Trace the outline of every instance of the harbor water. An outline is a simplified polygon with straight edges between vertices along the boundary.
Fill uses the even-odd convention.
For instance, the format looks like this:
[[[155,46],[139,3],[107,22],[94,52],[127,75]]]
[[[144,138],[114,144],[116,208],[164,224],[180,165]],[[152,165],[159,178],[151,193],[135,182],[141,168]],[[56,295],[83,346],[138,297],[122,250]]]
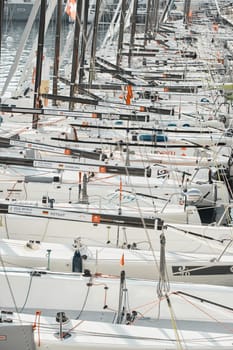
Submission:
[[[3,24],[1,53],[0,72],[0,95],[11,68],[14,63],[22,35],[26,26],[26,22],[14,21],[4,21]],[[37,42],[39,27],[39,22],[37,21],[33,26],[23,50],[18,66],[10,83],[7,89],[7,94],[13,95],[18,86],[24,68],[33,49],[33,48],[37,49]],[[52,21],[48,28],[44,41],[44,46],[47,57],[53,62],[54,58],[55,46],[56,24],[55,21]],[[68,38],[74,24],[68,22],[64,20],[62,24],[61,38],[60,41],[61,55],[63,54]],[[65,56],[60,68],[60,74],[63,75],[64,70],[69,69],[68,62],[71,62],[72,56],[72,40],[71,45]],[[107,29],[107,24],[101,24],[98,29],[98,40],[97,45],[102,41]],[[31,76],[28,76],[28,83],[30,86]],[[28,86],[25,83],[25,88]]]

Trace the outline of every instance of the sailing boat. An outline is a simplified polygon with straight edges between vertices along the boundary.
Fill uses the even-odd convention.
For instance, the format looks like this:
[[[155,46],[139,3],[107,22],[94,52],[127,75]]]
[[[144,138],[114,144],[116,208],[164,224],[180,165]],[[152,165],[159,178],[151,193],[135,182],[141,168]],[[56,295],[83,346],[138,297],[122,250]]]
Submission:
[[[87,269],[83,274],[77,273],[52,272],[47,270],[28,269],[13,267],[5,267],[0,269],[1,294],[0,299],[0,309],[10,309],[16,311],[27,312],[33,310],[43,310],[45,315],[51,312],[57,311],[61,308],[65,311],[73,312],[77,315],[84,313],[88,319],[103,321],[113,319],[117,311],[118,307],[119,286],[122,281],[122,271],[119,277],[111,275],[91,274]],[[159,303],[160,297],[156,296],[156,290],[161,288],[162,292],[168,282],[160,282],[161,276],[161,271],[159,280],[147,280],[126,278],[124,271],[123,289],[122,292],[128,303],[125,307],[125,312],[132,313],[133,310],[137,310],[137,317],[134,323],[142,325],[141,314],[144,318],[149,317],[151,321],[156,320],[159,310],[161,311],[159,319],[169,319],[170,315],[169,311],[164,304],[164,300]],[[180,308],[179,305],[184,294],[194,298],[199,299],[199,303],[203,300],[209,300],[213,303],[227,307],[232,310],[233,306],[232,295],[232,287],[201,284],[171,282],[171,288],[166,286],[168,295],[172,295],[173,301],[173,305],[177,319],[196,320],[200,317],[191,312],[192,308],[191,304],[185,309]],[[162,270],[166,267],[162,265]]]
[[[10,349],[15,348],[15,341],[17,341],[17,348],[25,348],[38,350],[43,349],[53,350],[57,349],[66,350],[77,348],[81,350],[96,350],[100,348],[111,350],[133,350],[137,349],[152,350],[159,350],[163,349],[172,350],[180,349],[184,348],[196,350],[214,350],[217,348],[220,350],[227,350],[231,349],[233,340],[232,331],[232,323],[230,317],[231,311],[214,305],[201,303],[201,310],[198,309],[197,305],[193,305],[193,310],[199,313],[206,311],[206,315],[202,315],[202,319],[191,322],[182,319],[182,321],[175,319],[173,313],[171,319],[161,323],[158,319],[154,324],[148,318],[147,320],[149,327],[137,325],[133,325],[133,316],[129,316],[128,325],[121,324],[83,320],[76,320],[71,318],[62,310],[49,317],[38,311],[34,314],[12,313],[6,310],[2,310],[1,317],[2,321],[0,328],[2,342]],[[186,297],[182,299],[182,307],[194,302]],[[225,319],[222,315],[220,320],[215,318],[219,316],[220,312],[224,313]]]
[[[14,266],[28,268],[37,268],[44,269],[55,272],[83,272],[88,270],[95,275],[114,275],[119,276],[123,266],[127,276],[132,278],[159,279],[159,270],[158,263],[160,259],[160,251],[156,250],[142,250],[132,246],[118,248],[107,245],[103,246],[93,246],[83,244],[81,238],[76,238],[73,244],[49,243],[32,240],[26,241],[20,240],[0,239],[0,249],[1,259],[0,266],[9,267]],[[166,270],[169,281],[175,282],[204,283],[229,286],[233,286],[232,270],[233,260],[231,255],[232,251],[232,244],[222,246],[212,243],[212,254],[206,254],[195,252],[177,252],[166,251]]]
[[[194,349],[226,349],[230,349],[233,339],[232,330],[232,288],[206,285],[178,284],[169,285],[164,276],[157,282],[125,279],[125,271],[121,272],[120,279],[116,279],[91,276],[87,274],[83,276],[79,275],[55,274],[33,270],[29,271],[11,270],[0,271],[1,287],[0,305],[5,305],[1,315],[0,331],[4,342],[9,342],[12,337],[6,337],[6,334],[12,334],[13,329],[18,329],[24,336],[16,339],[21,342],[25,342],[25,328],[29,338],[29,342],[39,349],[44,347],[52,350],[58,347],[64,350],[68,350],[77,346],[82,349],[97,349],[101,346],[110,349],[160,349],[164,347],[168,349],[176,349],[183,346]],[[21,313],[30,308],[35,308],[40,311],[26,315]],[[48,312],[54,315],[57,319],[47,317]],[[33,324],[34,334],[31,333]]]

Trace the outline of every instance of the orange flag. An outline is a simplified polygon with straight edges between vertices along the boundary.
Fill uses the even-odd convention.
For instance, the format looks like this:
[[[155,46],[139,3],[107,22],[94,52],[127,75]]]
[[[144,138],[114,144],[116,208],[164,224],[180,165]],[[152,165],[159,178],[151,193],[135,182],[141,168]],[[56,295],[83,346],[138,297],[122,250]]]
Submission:
[[[188,19],[190,23],[192,19],[192,10],[190,10],[188,14]]]
[[[120,265],[123,266],[124,266],[125,262],[124,257],[124,253],[123,253],[120,260]]]
[[[120,176],[120,180],[119,193],[119,200],[121,203],[122,199],[122,180]]]
[[[131,99],[133,96],[132,86],[131,85],[127,85],[127,89],[126,104],[129,105],[130,105],[131,101]]]
[[[65,11],[69,17],[73,20],[75,20],[76,16],[76,0],[68,0],[66,4]]]
[[[217,23],[213,23],[213,31],[217,32],[219,28],[219,25]]]

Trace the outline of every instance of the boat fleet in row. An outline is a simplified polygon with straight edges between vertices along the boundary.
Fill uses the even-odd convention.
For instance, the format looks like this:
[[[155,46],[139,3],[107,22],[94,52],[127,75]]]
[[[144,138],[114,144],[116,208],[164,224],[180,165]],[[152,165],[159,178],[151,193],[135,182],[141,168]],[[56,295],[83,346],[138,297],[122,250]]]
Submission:
[[[63,86],[62,96],[45,95],[52,101],[60,99],[59,106],[49,102],[48,108],[33,107],[33,91],[17,98],[3,97],[1,101],[0,158],[0,348],[65,350],[77,348],[94,350],[102,347],[110,350],[151,349],[231,349],[233,340],[232,303],[233,274],[232,245],[232,209],[233,161],[232,144],[231,65],[230,54],[226,44],[232,30],[221,18],[217,9],[211,7],[209,17],[201,8],[194,11],[192,17],[177,19],[165,15],[172,2],[168,1],[159,11],[167,21],[161,21],[154,37],[136,31],[132,45],[129,29],[124,35],[121,52],[121,65],[116,64],[117,40],[98,50],[95,59],[95,78],[91,84],[84,80],[75,96],[68,96],[70,86]],[[89,69],[86,64],[85,73],[88,77]],[[69,77],[64,77],[62,83],[69,81]]]

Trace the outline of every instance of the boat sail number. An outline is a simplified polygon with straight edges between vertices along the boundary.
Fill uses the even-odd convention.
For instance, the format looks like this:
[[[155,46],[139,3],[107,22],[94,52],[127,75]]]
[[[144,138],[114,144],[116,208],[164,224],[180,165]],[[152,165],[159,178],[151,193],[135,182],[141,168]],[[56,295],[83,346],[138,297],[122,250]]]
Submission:
[[[172,266],[172,270],[173,276],[179,276],[208,275],[218,275],[225,274],[223,275],[232,274],[233,272],[233,266],[229,265],[214,266],[216,265],[206,267],[206,266],[197,266],[192,265],[194,266]]]

